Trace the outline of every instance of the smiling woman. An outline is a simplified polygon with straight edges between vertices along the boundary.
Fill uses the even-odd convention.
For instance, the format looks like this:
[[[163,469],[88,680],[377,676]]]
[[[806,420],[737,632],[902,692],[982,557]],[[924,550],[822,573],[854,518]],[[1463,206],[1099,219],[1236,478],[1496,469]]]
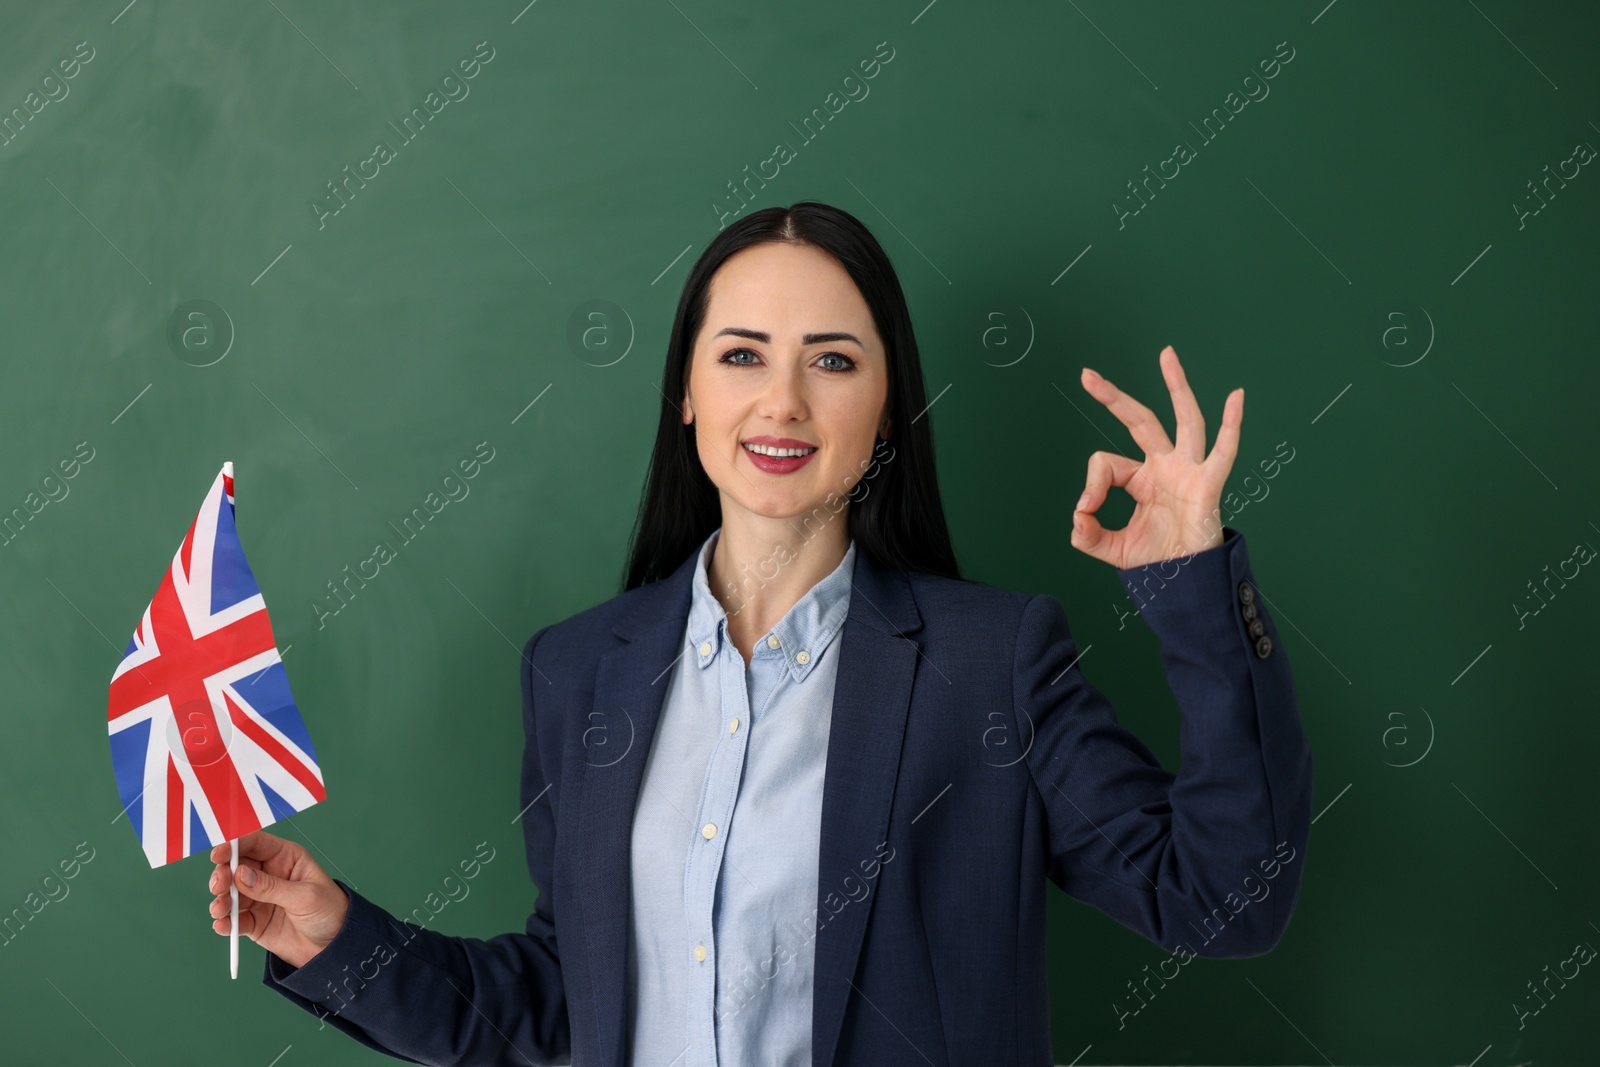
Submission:
[[[712,587],[722,592],[739,587],[736,578],[777,545],[786,546],[795,562],[730,619],[731,640],[748,662],[756,638],[773,625],[805,591],[838,566],[846,551],[850,530],[833,523],[820,537],[804,537],[792,518],[820,507],[839,485],[853,487],[875,445],[891,435],[887,355],[870,310],[847,271],[826,251],[807,243],[775,241],[749,247],[726,259],[709,288],[706,312],[692,351],[681,419],[692,428],[700,465],[718,489],[721,535],[707,574]]]
[[[1210,454],[1199,406],[1170,345],[1159,356],[1178,421],[1174,442],[1150,409],[1085,367],[1081,385],[1129,429],[1145,460],[1095,451],[1065,542],[1114,567],[1130,593],[1156,562],[1182,567],[1140,613],[1159,639],[1168,682],[1183,714],[1181,770],[1167,771],[1086,676],[1060,601],[961,579],[940,500],[920,360],[906,300],[885,251],[857,218],[813,201],[755,211],[713,237],[686,279],[667,345],[657,431],[620,594],[534,632],[519,658],[525,743],[518,822],[538,895],[524,929],[481,940],[420,928],[356,999],[333,1014],[326,986],[394,941],[399,920],[356,890],[327,876],[298,845],[261,835],[269,876],[240,928],[269,949],[266,983],[369,1046],[418,1062],[560,1062],[582,1067],[712,1067],[739,1064],[1050,1064],[1046,881],[1153,942],[1210,957],[1261,955],[1282,938],[1297,898],[1302,862],[1282,865],[1272,893],[1244,906],[1236,888],[1282,848],[1298,860],[1309,838],[1313,776],[1290,669],[1237,529],[1206,530],[1237,450],[1243,390],[1229,394]],[[1117,486],[1138,504],[1126,528],[1107,529],[1093,516]],[[595,762],[591,736],[619,714],[627,719],[621,755]],[[1208,923],[1226,936],[1191,941]]]
[[[667,575],[719,525],[727,534],[711,562],[713,585],[781,543],[800,559],[805,532],[795,520],[851,489],[871,464],[876,443],[894,439],[896,462],[826,541],[807,550],[787,591],[803,591],[838,563],[851,541],[894,566],[959,577],[935,476],[930,418],[897,422],[896,412],[921,413],[927,404],[917,343],[903,293],[885,254],[856,219],[827,205],[807,202],[755,212],[719,238],[716,253],[708,249],[685,282],[665,361],[662,392],[679,399],[663,410],[624,582],[627,590]],[[799,598],[778,593],[773,602]]]

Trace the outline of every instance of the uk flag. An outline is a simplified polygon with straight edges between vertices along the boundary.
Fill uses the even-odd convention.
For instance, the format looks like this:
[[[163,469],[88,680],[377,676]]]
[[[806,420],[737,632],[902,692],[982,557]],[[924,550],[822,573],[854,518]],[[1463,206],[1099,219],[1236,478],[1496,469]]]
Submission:
[[[324,783],[309,733],[294,702],[261,592],[246,561],[235,527],[232,463],[224,463],[112,676],[109,694],[109,735],[115,777],[123,805],[153,869],[260,829],[325,799]]]

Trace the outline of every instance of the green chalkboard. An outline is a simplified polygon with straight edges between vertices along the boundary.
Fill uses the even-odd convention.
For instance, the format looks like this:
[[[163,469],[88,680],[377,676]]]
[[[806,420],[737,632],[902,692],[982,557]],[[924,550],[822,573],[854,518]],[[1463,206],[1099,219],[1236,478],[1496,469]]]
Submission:
[[[72,1],[0,12],[0,324],[0,576],[6,743],[1,745],[0,982],[6,1063],[360,1064],[382,1059],[260,986],[261,950],[246,941],[237,983],[205,915],[204,858],[150,869],[119,807],[104,724],[108,680],[183,531],[223,461],[235,464],[238,525],[328,782],[328,799],[278,828],[390,911],[412,913],[464,859],[494,854],[433,927],[479,938],[522,927],[532,903],[516,816],[521,742],[518,648],[533,631],[616,595],[657,418],[664,343],[686,271],[721,226],[754,207],[821,199],[866,221],[895,260],[919,332],[951,534],[968,577],[1061,598],[1096,682],[1170,769],[1179,766],[1178,720],[1154,641],[1108,567],[1069,548],[1067,525],[1092,450],[1139,451],[1077,382],[1091,365],[1171,419],[1156,354],[1174,344],[1214,431],[1229,389],[1247,387],[1243,439],[1226,501],[1292,662],[1316,762],[1317,811],[1297,914],[1278,949],[1252,960],[1196,961],[1132,1012],[1133,984],[1168,953],[1052,889],[1049,931],[1055,1052],[1059,1063],[1580,1063],[1592,1060],[1600,977],[1548,981],[1580,941],[1598,944],[1593,658],[1600,625],[1600,581],[1583,566],[1600,540],[1592,315],[1600,202],[1597,16],[1576,3],[956,3],[500,2],[354,4]],[[371,580],[331,592],[386,542],[394,549]],[[1104,521],[1118,526],[1132,507],[1118,492]]]

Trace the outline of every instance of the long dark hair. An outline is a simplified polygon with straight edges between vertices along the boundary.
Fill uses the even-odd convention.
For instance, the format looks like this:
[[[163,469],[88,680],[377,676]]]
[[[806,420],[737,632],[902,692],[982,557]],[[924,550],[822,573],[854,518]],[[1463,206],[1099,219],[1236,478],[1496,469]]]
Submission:
[[[890,440],[877,439],[873,463],[849,492],[848,524],[857,552],[886,567],[960,577],[938,490],[933,444],[919,353],[905,297],[887,254],[859,219],[840,209],[811,200],[756,210],[723,228],[696,261],[684,285],[667,347],[658,432],[630,544],[623,592],[670,575],[721,524],[720,497],[699,460],[692,426],[682,423],[680,403],[686,394],[693,346],[707,310],[709,282],[725,260],[739,251],[766,242],[810,244],[830,253],[850,275],[871,311],[887,355]]]

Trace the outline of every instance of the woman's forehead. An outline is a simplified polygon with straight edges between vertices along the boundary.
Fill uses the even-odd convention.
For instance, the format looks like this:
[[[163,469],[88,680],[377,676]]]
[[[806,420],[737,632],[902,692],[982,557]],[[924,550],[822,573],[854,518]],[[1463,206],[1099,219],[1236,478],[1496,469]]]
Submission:
[[[806,333],[851,332],[867,343],[876,339],[870,310],[848,273],[828,254],[809,247],[765,245],[748,249],[724,263],[713,278],[709,287],[704,336],[714,336],[717,332],[730,327],[769,334],[775,342],[796,342]],[[770,256],[746,255],[770,248],[783,250]]]

